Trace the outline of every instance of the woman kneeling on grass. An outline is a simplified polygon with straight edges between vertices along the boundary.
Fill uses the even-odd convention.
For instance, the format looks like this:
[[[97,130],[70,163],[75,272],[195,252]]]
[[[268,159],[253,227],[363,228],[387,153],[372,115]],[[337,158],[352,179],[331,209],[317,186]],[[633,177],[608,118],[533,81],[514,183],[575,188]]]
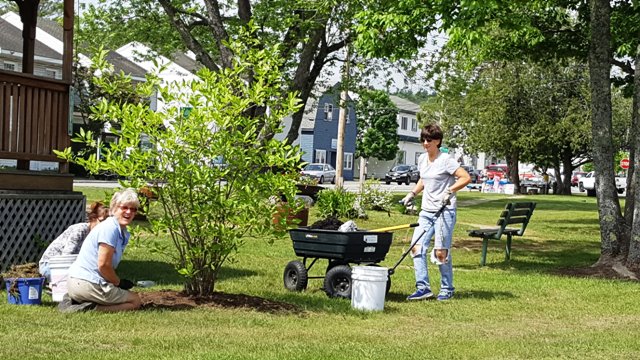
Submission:
[[[133,220],[140,204],[136,192],[132,189],[125,189],[114,194],[111,200],[110,207],[111,216],[94,228],[89,234],[83,244],[77,259],[69,269],[69,278],[67,283],[68,293],[60,304],[59,309],[64,312],[70,312],[93,309],[108,312],[132,310],[138,309],[141,305],[139,294],[127,290],[134,286],[131,281],[119,278],[115,272],[127,245],[130,235],[126,228]]]

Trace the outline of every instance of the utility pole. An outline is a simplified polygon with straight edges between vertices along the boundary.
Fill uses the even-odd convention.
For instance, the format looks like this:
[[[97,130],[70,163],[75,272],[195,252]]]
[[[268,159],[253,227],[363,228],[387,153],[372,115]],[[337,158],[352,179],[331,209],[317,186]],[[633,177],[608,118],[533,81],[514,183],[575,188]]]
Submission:
[[[348,43],[346,50],[346,57],[342,71],[342,89],[340,95],[340,106],[338,126],[337,143],[336,175],[336,188],[342,188],[344,179],[343,179],[344,145],[344,135],[346,122],[347,108],[347,102],[348,94],[347,90],[349,86],[349,76],[350,46]]]

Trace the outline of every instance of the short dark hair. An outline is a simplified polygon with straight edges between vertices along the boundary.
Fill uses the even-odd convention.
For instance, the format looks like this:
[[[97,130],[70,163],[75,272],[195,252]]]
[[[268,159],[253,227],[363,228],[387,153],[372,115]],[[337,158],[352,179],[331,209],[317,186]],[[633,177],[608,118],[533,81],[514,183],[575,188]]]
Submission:
[[[420,140],[423,144],[426,139],[431,140],[440,140],[440,143],[438,144],[438,148],[442,146],[443,132],[442,130],[437,124],[433,123],[432,124],[428,124],[423,127],[421,133]]]

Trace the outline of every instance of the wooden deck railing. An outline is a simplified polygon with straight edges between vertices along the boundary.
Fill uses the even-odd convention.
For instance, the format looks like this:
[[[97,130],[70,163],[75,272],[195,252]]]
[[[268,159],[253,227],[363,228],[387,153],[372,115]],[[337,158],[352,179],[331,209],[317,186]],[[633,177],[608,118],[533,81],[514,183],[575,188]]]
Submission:
[[[17,160],[16,170],[0,170],[0,191],[8,190],[47,191],[73,191],[73,178],[69,171],[68,163],[57,158],[52,150],[62,150],[69,146],[70,138],[68,134],[69,122],[69,83],[62,81],[36,77],[32,75],[5,71],[0,71],[0,159]],[[57,173],[31,171],[31,161],[49,161],[58,163]]]
[[[35,77],[31,75],[4,71],[0,71],[0,159],[14,159],[24,162],[35,160],[60,162],[52,150],[61,150],[69,146],[69,84],[58,80]]]

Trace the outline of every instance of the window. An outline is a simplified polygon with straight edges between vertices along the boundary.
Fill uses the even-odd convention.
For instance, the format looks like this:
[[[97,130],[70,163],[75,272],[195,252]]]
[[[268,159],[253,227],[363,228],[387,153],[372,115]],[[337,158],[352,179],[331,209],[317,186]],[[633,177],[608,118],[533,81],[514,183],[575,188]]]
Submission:
[[[56,79],[57,75],[57,70],[52,69],[48,68],[46,68],[44,73],[45,77]]]
[[[5,61],[3,67],[4,70],[13,71],[17,71],[17,68],[16,63],[10,62]]]
[[[407,130],[408,122],[408,118],[403,116],[401,119],[401,129],[403,130]]]
[[[396,158],[398,164],[405,164],[406,154],[406,152],[401,150],[402,151],[398,151]]]
[[[417,166],[418,162],[419,157],[424,153],[420,152],[416,152],[415,155],[415,160],[414,158],[415,162],[414,162]]]
[[[346,170],[352,170],[353,168],[353,154],[351,153],[344,153],[343,162],[343,168]]]
[[[413,118],[411,120],[411,130],[415,132],[416,130],[417,132],[417,119]]]
[[[331,121],[332,119],[333,109],[333,105],[329,103],[325,103],[324,108],[324,120],[327,121]]]
[[[315,153],[315,162],[318,163],[326,163],[326,150],[316,150]]]

